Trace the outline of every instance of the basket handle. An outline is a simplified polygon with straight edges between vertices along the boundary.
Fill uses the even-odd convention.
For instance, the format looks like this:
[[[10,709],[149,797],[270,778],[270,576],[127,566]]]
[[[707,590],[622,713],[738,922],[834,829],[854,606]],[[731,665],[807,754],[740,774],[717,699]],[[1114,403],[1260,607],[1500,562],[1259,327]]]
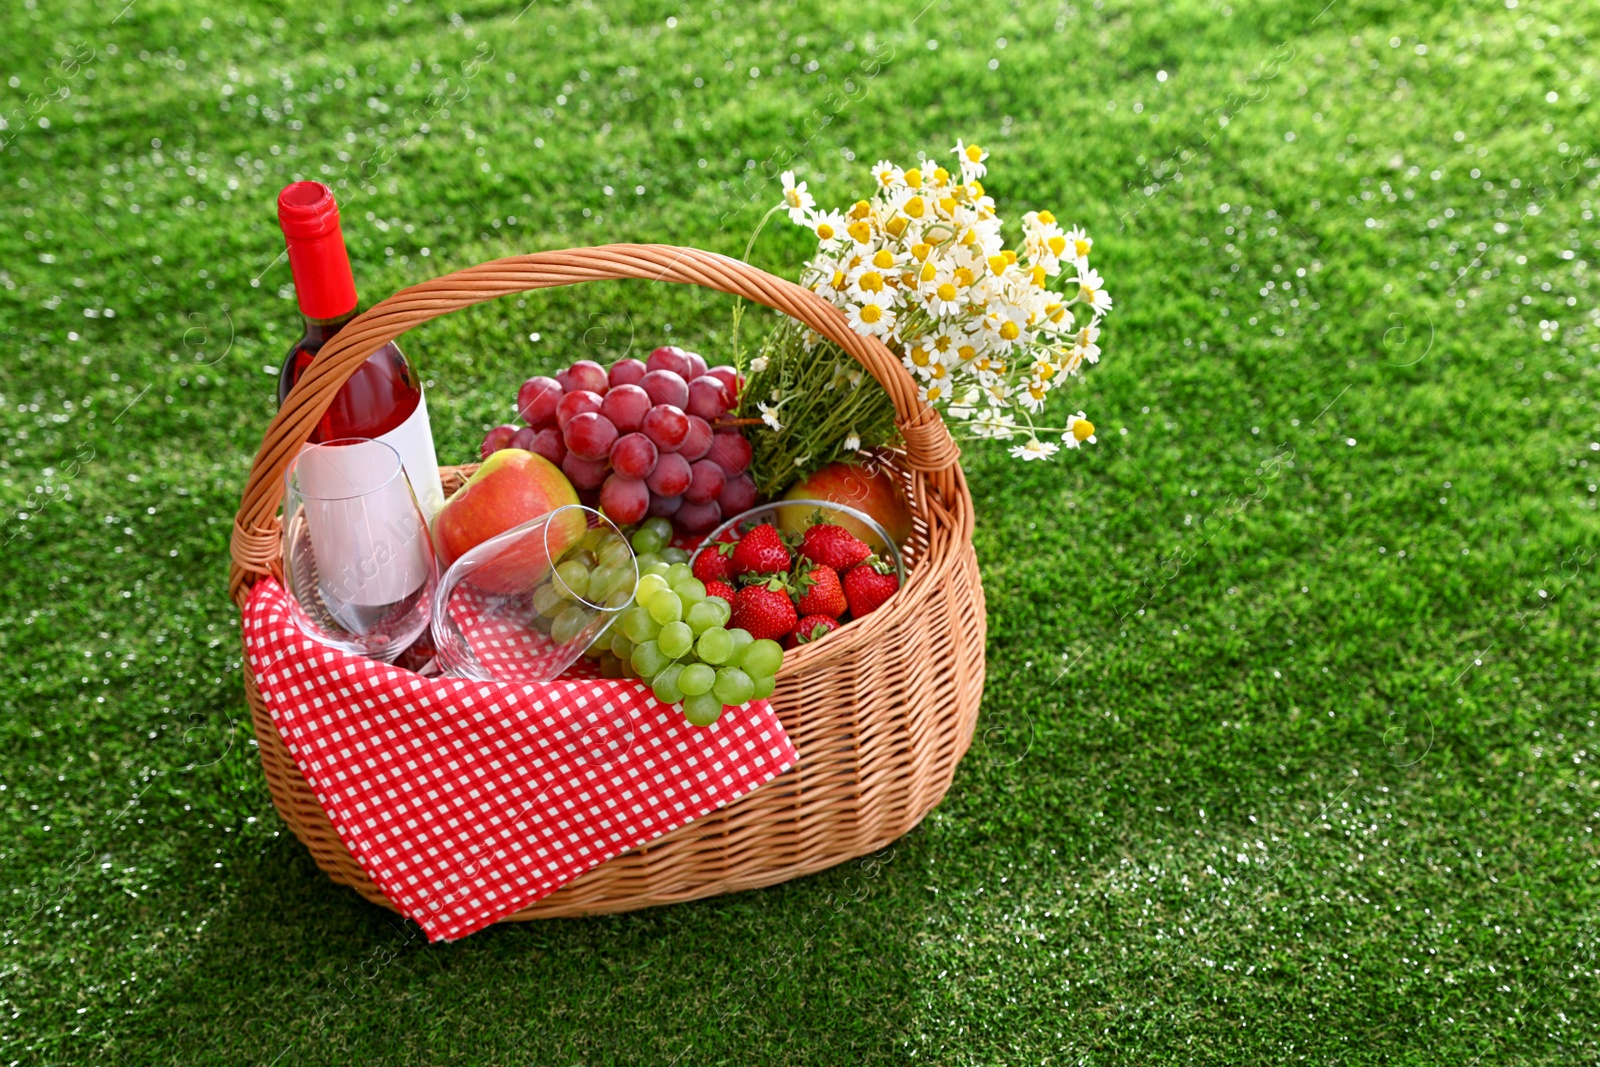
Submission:
[[[843,313],[816,293],[729,257],[692,248],[663,245],[616,244],[516,256],[481,264],[404,289],[359,315],[324,346],[273,417],[252,466],[232,532],[230,594],[241,606],[256,578],[277,573],[279,549],[278,508],[282,497],[285,472],[344,383],[375,349],[433,318],[507,294],[600,280],[637,279],[698,285],[757,302],[800,321],[848,352],[885,388],[893,402],[905,447],[905,460],[922,488],[945,495],[956,490],[958,449],[939,415],[920,400],[915,383],[905,368],[880,340],[854,333]]]

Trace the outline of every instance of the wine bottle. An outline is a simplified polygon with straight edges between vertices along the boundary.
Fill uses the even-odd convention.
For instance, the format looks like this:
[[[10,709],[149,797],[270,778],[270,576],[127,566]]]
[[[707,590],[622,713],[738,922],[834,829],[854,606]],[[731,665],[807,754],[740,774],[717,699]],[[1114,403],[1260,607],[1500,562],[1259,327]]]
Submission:
[[[357,315],[358,300],[333,190],[318,181],[299,181],[286,186],[278,196],[278,218],[285,237],[298,304],[305,321],[304,333],[288,354],[279,374],[278,394],[280,405],[325,344]],[[345,383],[311,433],[311,442],[326,443],[349,438],[368,438],[382,441],[396,449],[424,516],[429,522],[444,500],[423,388],[398,346],[390,341],[374,351]]]

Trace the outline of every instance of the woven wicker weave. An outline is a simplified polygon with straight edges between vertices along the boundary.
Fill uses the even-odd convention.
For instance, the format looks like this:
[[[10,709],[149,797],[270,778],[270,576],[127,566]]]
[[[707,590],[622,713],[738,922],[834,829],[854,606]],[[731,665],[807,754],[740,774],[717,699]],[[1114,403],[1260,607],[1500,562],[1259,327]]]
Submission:
[[[275,416],[254,461],[232,534],[231,596],[242,609],[254,581],[269,574],[280,577],[278,513],[287,466],[346,379],[376,347],[435,317],[507,294],[589,281],[627,278],[693,284],[750,299],[791,316],[840,345],[882,383],[894,402],[906,448],[893,459],[910,491],[916,528],[907,550],[908,584],[880,610],[821,641],[787,654],[772,701],[801,758],[795,768],[728,807],[607,862],[509,919],[517,920],[622,911],[774,884],[877,850],[913,828],[944,794],[971,739],[984,678],[985,609],[971,537],[974,510],[950,435],[937,415],[923,406],[904,367],[878,340],[854,334],[839,310],[806,289],[729,258],[693,249],[653,245],[614,245],[513,257],[484,264],[408,288],[358,316],[324,347]],[[327,874],[376,903],[391,906],[344,848],[278,734],[246,665],[246,690],[267,782],[280,814]],[[446,491],[460,483],[462,469],[445,469]]]

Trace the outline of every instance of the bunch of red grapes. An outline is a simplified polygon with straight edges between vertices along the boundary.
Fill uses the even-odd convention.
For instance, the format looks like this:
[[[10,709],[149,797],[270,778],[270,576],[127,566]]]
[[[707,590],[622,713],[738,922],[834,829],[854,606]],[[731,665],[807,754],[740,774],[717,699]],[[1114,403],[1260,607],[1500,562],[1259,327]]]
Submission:
[[[701,356],[670,345],[653,350],[646,362],[624,357],[607,370],[591,360],[579,360],[553,377],[533,376],[520,387],[516,406],[526,426],[507,424],[491,428],[480,448],[484,458],[502,448],[520,448],[539,454],[560,467],[587,502],[596,502],[619,525],[635,524],[648,516],[668,516],[684,532],[701,534],[723,518],[754,506],[758,490],[746,471],[751,461],[751,446],[737,427],[717,425],[735,405],[742,382],[733,367],[709,367]]]

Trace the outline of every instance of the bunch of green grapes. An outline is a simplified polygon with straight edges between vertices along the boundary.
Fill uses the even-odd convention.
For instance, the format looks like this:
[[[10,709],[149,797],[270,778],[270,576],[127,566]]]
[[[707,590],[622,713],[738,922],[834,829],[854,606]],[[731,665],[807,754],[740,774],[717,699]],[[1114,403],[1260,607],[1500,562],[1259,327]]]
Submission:
[[[640,677],[650,685],[657,699],[666,704],[680,704],[685,717],[692,725],[707,726],[717,721],[726,706],[736,706],[771,695],[783,656],[781,645],[772,640],[756,640],[744,629],[726,627],[733,609],[724,598],[707,595],[705,584],[693,576],[683,550],[666,547],[672,525],[662,517],[649,520],[631,535],[640,574],[633,605],[595,643],[605,647],[600,657],[603,675]]]
[[[534,591],[533,601],[537,614],[532,625],[551,636],[557,644],[565,644],[577,637],[594,616],[593,604],[615,609],[629,604],[634,592],[634,577],[628,544],[617,532],[603,526],[588,530],[580,541],[561,556],[548,582],[541,583]]]

